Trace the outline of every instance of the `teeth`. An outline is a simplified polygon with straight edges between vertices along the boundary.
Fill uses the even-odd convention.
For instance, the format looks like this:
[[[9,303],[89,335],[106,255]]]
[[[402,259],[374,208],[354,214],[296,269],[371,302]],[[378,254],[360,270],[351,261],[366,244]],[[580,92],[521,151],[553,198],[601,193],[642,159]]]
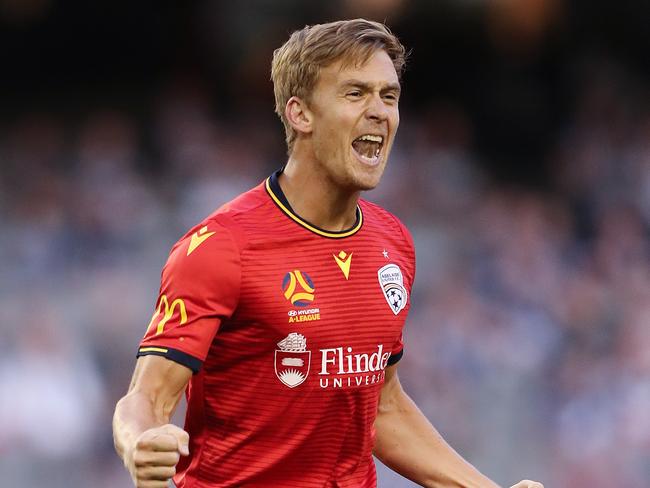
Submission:
[[[364,140],[379,143],[381,144],[383,141],[383,137],[381,136],[367,134],[360,137],[359,138],[360,140]]]
[[[372,157],[369,157],[364,155],[360,155],[361,159],[369,163],[374,164],[377,162],[378,158],[378,156],[376,155]]]

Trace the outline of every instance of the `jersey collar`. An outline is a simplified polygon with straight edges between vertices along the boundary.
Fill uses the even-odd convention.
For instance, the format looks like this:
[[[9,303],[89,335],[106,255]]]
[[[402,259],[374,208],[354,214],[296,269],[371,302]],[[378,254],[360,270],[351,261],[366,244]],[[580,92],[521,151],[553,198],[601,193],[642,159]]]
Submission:
[[[283,170],[281,168],[266,179],[265,186],[268,193],[276,205],[290,218],[302,226],[314,233],[324,237],[333,238],[342,238],[350,236],[356,233],[361,228],[363,221],[363,215],[359,204],[356,208],[356,220],[352,227],[346,230],[334,232],[322,229],[312,224],[295,213],[285,196],[279,184],[278,179]]]

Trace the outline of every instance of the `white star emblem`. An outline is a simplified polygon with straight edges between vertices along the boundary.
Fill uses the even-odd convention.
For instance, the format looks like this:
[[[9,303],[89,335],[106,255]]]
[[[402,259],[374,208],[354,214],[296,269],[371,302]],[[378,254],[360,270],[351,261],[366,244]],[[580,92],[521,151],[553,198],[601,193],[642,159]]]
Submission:
[[[389,259],[389,257],[388,252],[384,249],[382,253],[385,258],[388,259]]]

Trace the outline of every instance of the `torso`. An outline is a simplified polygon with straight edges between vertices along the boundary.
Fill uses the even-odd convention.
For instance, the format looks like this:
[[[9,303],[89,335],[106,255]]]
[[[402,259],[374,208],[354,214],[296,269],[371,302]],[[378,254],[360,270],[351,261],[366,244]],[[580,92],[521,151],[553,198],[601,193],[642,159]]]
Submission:
[[[188,392],[188,423],[192,453],[191,466],[178,466],[184,470],[175,480],[180,488],[252,486],[315,487],[374,487],[376,483],[372,453],[374,419],[386,367],[402,354],[401,334],[409,305],[409,295],[414,273],[413,243],[402,225],[391,214],[368,202],[360,201],[360,221],[348,233],[331,234],[314,228],[296,218],[267,184],[258,186],[216,213],[196,228],[215,222],[231,230],[239,249],[240,280],[237,307],[229,318],[223,321],[213,339],[201,371],[193,377]]]

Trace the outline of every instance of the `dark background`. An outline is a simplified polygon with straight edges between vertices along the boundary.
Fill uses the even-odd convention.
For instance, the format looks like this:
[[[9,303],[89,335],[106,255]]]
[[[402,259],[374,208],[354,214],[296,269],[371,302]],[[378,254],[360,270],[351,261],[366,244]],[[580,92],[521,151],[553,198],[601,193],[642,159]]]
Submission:
[[[256,109],[273,105],[268,63],[273,51],[292,30],[308,24],[368,13],[373,17],[385,20],[414,52],[405,77],[404,105],[427,116],[441,104],[459,106],[468,116],[473,131],[472,146],[484,156],[480,162],[501,179],[543,188],[549,187],[548,153],[584,91],[612,71],[623,71],[638,84],[646,84],[650,75],[648,59],[650,4],[641,0],[589,1],[534,0],[521,2],[495,1],[338,1],[321,3],[255,0],[246,2],[132,2],[31,0],[26,2],[5,0],[0,15],[0,35],[2,75],[0,82],[2,119],[6,123],[28,110],[54,110],[75,122],[89,110],[110,104],[127,107],[145,121],[154,95],[170,80],[189,77],[197,78],[213,93],[220,112],[235,117],[240,110],[254,110],[258,117],[272,117],[272,111]],[[642,91],[640,103],[648,103],[647,90]]]

